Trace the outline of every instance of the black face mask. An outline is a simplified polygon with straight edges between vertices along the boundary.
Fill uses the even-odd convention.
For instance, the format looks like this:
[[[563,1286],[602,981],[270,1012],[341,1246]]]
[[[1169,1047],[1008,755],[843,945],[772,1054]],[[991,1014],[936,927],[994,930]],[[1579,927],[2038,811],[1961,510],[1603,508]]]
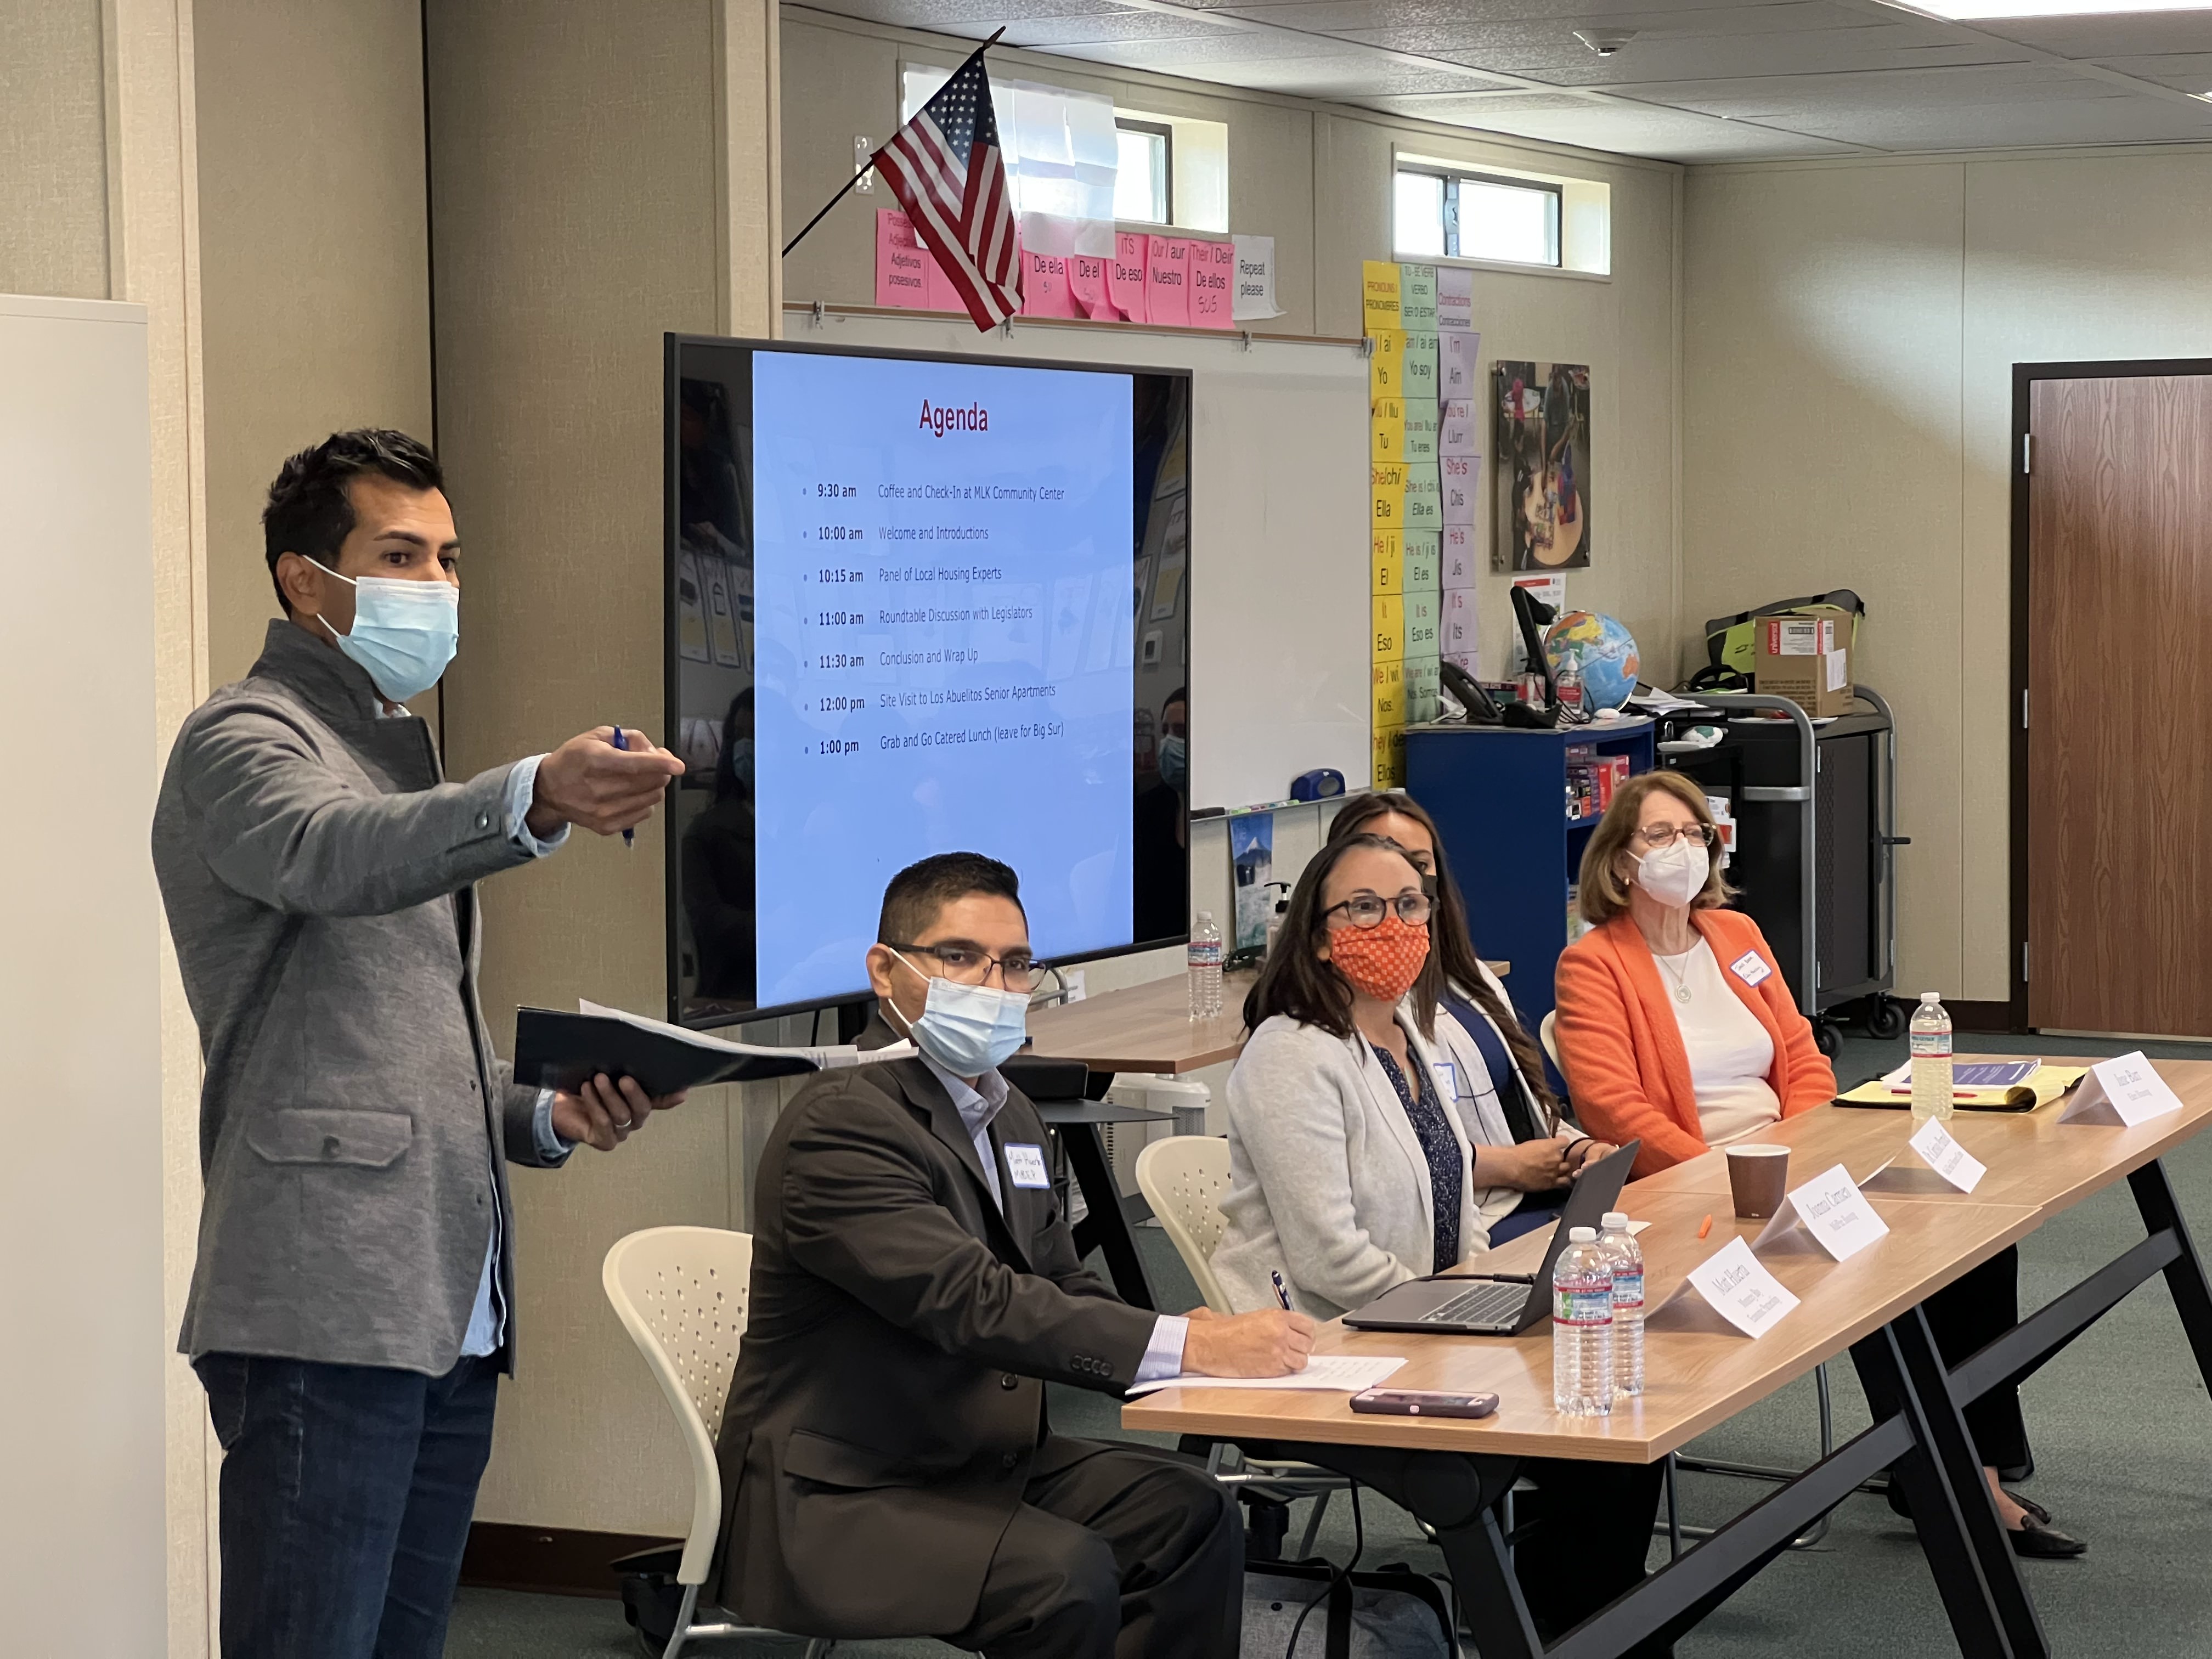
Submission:
[[[1432,872],[1419,872],[1421,888],[1433,905],[1438,896],[1438,878]]]

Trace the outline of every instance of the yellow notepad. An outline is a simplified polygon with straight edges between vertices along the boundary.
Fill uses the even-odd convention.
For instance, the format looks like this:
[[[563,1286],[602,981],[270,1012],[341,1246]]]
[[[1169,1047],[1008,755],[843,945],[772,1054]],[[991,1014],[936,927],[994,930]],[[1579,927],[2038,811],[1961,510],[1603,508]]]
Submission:
[[[2023,1083],[2003,1088],[1954,1090],[1954,1106],[1961,1110],[2027,1111],[2057,1100],[2074,1086],[2086,1073],[2086,1067],[2043,1065]],[[1910,1109],[1911,1088],[1878,1078],[1837,1097],[1837,1105]]]

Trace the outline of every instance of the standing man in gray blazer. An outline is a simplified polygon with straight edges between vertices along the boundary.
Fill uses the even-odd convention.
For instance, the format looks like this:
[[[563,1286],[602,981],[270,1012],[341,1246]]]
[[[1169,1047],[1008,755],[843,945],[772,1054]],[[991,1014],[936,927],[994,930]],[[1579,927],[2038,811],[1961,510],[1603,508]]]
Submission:
[[[264,519],[267,561],[283,610],[247,678],[217,691],[184,722],[167,769],[152,829],[153,855],[204,1060],[200,1149],[207,1194],[180,1345],[202,1378],[221,1445],[222,1648],[228,1659],[437,1659],[491,1434],[497,1376],[514,1369],[514,1225],[505,1165],[559,1166],[580,1141],[609,1152],[678,1097],[648,1100],[633,1081],[593,1079],[575,1096],[517,1086],[494,1053],[475,983],[481,941],[474,882],[556,851],[574,823],[606,836],[646,819],[683,763],[634,732],[619,750],[605,726],[461,783],[446,782],[428,726],[403,705],[435,684],[458,646],[459,542],[437,460],[395,431],[348,431],[290,458],[272,485]]]

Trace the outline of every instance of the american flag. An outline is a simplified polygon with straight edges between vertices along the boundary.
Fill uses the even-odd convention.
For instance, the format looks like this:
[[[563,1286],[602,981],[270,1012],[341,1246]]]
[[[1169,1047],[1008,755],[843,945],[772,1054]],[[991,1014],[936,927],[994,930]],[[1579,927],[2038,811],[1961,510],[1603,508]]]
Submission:
[[[979,49],[908,123],[871,159],[923,236],[981,331],[988,331],[1018,309],[1018,250],[995,116],[983,61],[987,46]]]

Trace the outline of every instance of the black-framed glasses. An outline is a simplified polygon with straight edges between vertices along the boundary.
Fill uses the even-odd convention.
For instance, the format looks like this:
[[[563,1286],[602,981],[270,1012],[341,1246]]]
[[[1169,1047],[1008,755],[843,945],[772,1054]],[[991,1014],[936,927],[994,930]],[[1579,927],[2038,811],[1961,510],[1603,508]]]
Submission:
[[[1325,919],[1339,911],[1344,912],[1351,926],[1364,929],[1378,927],[1387,913],[1395,912],[1402,922],[1416,927],[1425,926],[1433,912],[1433,901],[1426,892],[1411,892],[1387,899],[1373,894],[1361,894],[1327,908],[1322,913]]]
[[[1632,832],[1632,837],[1654,851],[1671,846],[1679,838],[1685,838],[1702,844],[1710,848],[1717,841],[1717,832],[1714,826],[1703,823],[1686,825],[1660,825]]]
[[[947,980],[957,984],[972,986],[985,984],[994,967],[998,969],[1006,990],[1024,994],[1033,991],[1048,970],[1048,964],[1018,952],[996,958],[975,947],[963,945],[924,945],[883,941],[891,951],[930,956],[940,965]]]

